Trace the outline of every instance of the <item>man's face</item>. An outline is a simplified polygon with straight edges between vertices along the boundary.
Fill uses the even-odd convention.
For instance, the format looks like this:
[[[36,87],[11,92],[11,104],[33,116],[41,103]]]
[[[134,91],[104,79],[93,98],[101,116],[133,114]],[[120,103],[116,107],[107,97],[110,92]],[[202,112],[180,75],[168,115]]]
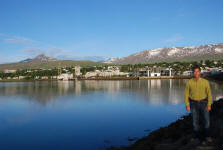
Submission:
[[[197,67],[194,71],[194,76],[195,78],[199,78],[200,76],[200,71]]]

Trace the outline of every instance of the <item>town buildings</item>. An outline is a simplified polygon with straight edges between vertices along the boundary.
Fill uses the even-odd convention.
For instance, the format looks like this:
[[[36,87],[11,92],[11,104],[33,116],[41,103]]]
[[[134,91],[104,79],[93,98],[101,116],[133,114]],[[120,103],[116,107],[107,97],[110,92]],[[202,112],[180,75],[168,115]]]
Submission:
[[[62,80],[67,81],[71,79],[73,79],[73,74],[71,73],[63,73],[57,77],[58,80]]]
[[[106,70],[96,70],[91,72],[87,72],[84,77],[86,78],[101,77],[108,77],[117,76],[128,77],[129,75],[129,73],[127,72],[120,72],[120,71],[119,67],[115,66],[108,66],[108,69]]]
[[[6,69],[2,72],[7,73],[14,73],[18,70],[14,70]]]

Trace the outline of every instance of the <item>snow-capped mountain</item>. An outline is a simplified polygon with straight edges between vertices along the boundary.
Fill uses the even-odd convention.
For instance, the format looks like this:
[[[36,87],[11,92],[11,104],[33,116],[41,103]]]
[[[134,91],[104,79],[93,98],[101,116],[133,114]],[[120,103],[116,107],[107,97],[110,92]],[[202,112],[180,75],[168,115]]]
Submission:
[[[113,57],[109,58],[102,63],[105,63],[110,64],[115,62],[120,58],[116,58]]]
[[[112,59],[115,60],[111,63],[120,64],[132,64],[145,63],[164,62],[183,61],[201,60],[204,59],[216,59],[223,58],[223,43],[219,44],[205,45],[194,47],[195,46],[183,47],[179,47],[161,48],[149,50],[145,50],[141,52],[136,53],[129,56],[117,59]]]

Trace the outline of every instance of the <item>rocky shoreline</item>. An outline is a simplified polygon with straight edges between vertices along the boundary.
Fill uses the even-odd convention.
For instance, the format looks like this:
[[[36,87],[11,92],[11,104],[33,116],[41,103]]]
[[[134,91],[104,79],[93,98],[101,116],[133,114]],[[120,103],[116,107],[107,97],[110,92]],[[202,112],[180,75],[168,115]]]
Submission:
[[[223,99],[219,99],[213,103],[211,112],[210,113],[211,117],[211,121],[210,134],[213,140],[212,142],[205,146],[202,146],[199,141],[191,141],[192,135],[193,137],[192,119],[191,114],[182,117],[176,121],[165,127],[161,127],[161,128],[150,133],[149,135],[142,138],[138,140],[133,144],[129,146],[125,147],[124,146],[120,147],[109,147],[108,150],[223,150]]]

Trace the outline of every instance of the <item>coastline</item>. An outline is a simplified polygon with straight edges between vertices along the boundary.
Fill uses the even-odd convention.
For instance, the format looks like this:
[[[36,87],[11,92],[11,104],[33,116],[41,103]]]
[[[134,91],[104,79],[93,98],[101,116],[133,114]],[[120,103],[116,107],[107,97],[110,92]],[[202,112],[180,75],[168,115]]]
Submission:
[[[158,76],[156,77],[104,77],[88,78],[77,78],[77,80],[105,80],[143,80],[160,79],[189,79],[193,77],[191,76]],[[4,80],[0,80],[0,82],[22,82],[39,81],[60,81],[56,79],[2,79]],[[74,79],[67,80],[70,81],[76,81],[75,77]]]
[[[34,80],[26,79],[28,80],[24,79],[3,79],[5,80],[0,80],[0,84],[2,82],[29,82],[42,81],[59,81],[55,79],[46,79],[38,80]]]
[[[153,77],[103,77],[87,78],[75,78],[67,80],[69,81],[73,81],[80,80],[78,81],[85,80],[144,80],[161,79],[190,79],[194,77],[192,76],[155,76]],[[23,82],[40,81],[60,81],[62,80],[54,79],[2,79],[0,82]],[[208,76],[203,76],[208,80],[218,82],[223,82],[223,75],[221,74],[222,75]]]
[[[223,99],[219,99],[219,100],[213,102],[212,106],[212,110],[210,112],[210,116],[211,116],[210,120],[211,124],[210,129],[210,135],[213,139],[213,142],[206,146],[201,146],[199,142],[197,141],[191,141],[192,136],[193,138],[193,133],[192,120],[191,113],[182,117],[176,121],[166,126],[153,131],[146,136],[140,139],[136,140],[134,144],[128,146],[114,147],[113,146],[108,148],[107,150],[179,150],[177,149],[184,150],[222,150],[223,148],[223,108]]]

